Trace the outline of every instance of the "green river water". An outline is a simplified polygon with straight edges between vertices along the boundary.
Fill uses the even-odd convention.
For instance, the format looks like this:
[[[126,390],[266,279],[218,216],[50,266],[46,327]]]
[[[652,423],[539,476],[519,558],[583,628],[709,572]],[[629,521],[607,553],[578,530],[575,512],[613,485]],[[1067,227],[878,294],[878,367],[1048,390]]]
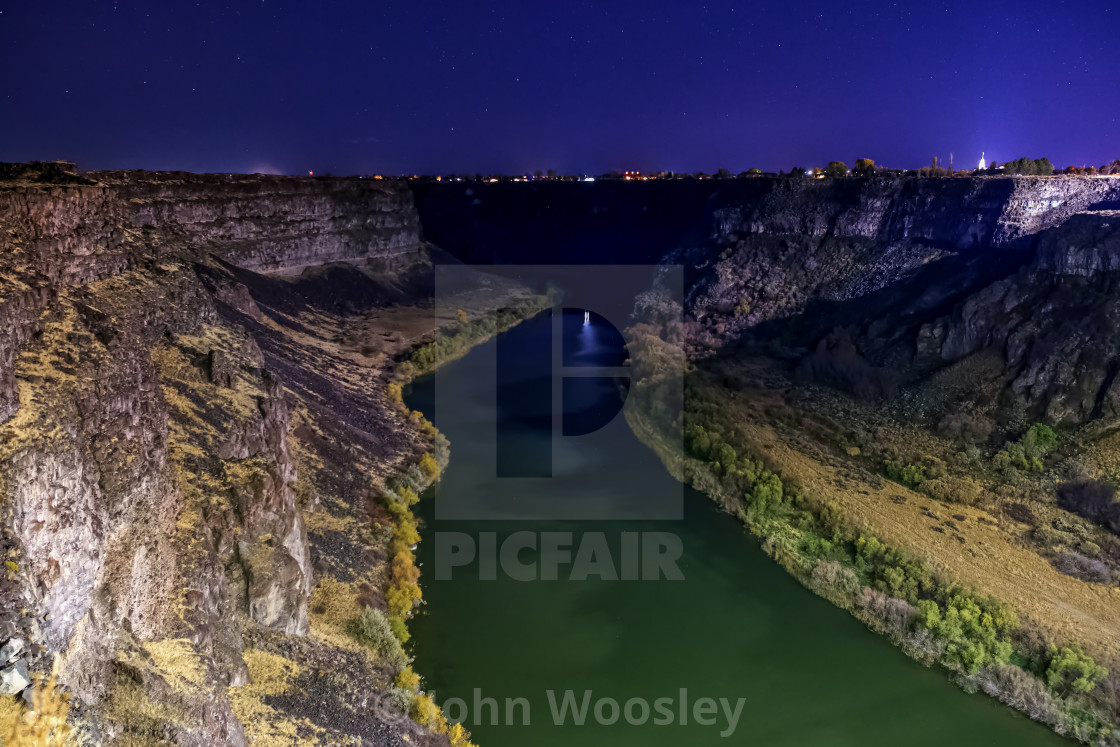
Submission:
[[[452,459],[435,496],[418,505],[424,523],[419,551],[426,605],[412,626],[416,668],[430,692],[469,728],[480,747],[670,745],[987,746],[1070,744],[988,697],[963,693],[940,672],[923,668],[846,613],[805,589],[763,553],[737,520],[721,512],[704,495],[680,487],[618,419],[607,443],[580,454],[580,445],[565,446],[567,463],[594,477],[591,487],[572,487],[570,501],[583,507],[628,505],[659,489],[680,494],[681,518],[664,520],[446,519],[442,501],[469,494],[480,500],[503,488],[495,473],[538,461],[552,433],[547,418],[525,405],[541,375],[538,363],[550,337],[548,315],[528,321],[412,386],[407,401],[432,419],[451,441]],[[438,533],[464,534],[480,542],[484,533],[496,533],[497,544],[514,532],[571,532],[574,543],[590,536],[606,538],[617,567],[623,567],[622,532],[666,532],[680,538],[682,580],[571,580],[561,562],[557,580],[520,581],[499,572],[489,581],[479,562],[455,569],[451,580],[435,579]],[[610,380],[589,379],[565,394],[563,409],[577,423],[617,409],[618,389]],[[565,355],[586,345],[589,358],[612,363],[612,341],[594,340],[564,315]],[[505,455],[498,470],[486,450],[495,437],[484,425],[496,392],[503,425],[498,434]],[[566,692],[587,709],[583,726],[575,723],[571,710],[557,719]],[[498,350],[502,373],[496,384],[488,366]],[[436,383],[447,388],[437,400],[457,405],[437,411]],[[507,712],[506,699],[524,700]]]

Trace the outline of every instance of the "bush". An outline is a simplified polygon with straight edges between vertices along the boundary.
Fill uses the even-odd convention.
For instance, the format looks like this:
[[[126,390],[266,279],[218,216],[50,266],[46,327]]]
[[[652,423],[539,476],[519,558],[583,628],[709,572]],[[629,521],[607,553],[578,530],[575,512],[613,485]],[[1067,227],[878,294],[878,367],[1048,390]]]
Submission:
[[[892,397],[897,389],[899,378],[897,373],[889,369],[874,366],[862,356],[847,329],[837,328],[820,340],[812,353],[801,360],[795,370],[795,378],[800,382],[821,384],[845,391],[861,399],[876,400]]]
[[[390,688],[386,692],[386,699],[382,702],[386,702],[393,711],[402,715],[408,715],[414,693],[408,689],[395,686]]]
[[[434,456],[429,453],[425,453],[420,457],[419,466],[429,483],[435,482],[440,477],[440,468]]]
[[[920,597],[927,595],[933,591],[936,585],[928,567],[924,562],[903,552],[894,550],[882,544],[877,538],[870,536],[860,536],[855,543],[857,569],[865,573],[874,588],[893,597],[903,599],[911,604],[916,603]]]
[[[409,715],[413,721],[422,726],[436,727],[442,719],[442,714],[439,708],[428,694],[417,694],[412,699]]]
[[[390,616],[397,618],[403,618],[409,615],[421,597],[421,592],[418,585],[414,583],[406,583],[390,587],[385,593],[385,599]]]
[[[878,622],[882,630],[896,639],[902,639],[910,629],[913,622],[917,616],[918,610],[906,601],[889,595],[881,591],[865,586],[859,593],[856,601],[857,607],[863,611],[866,616]]]
[[[394,617],[389,620],[392,632],[402,645],[407,643],[410,639],[411,635],[404,620],[401,618]]]
[[[1061,716],[1061,709],[1044,683],[1035,676],[1012,664],[998,663],[985,668],[979,675],[979,687],[985,693],[1026,714],[1031,718],[1049,724],[1059,723]]]
[[[971,412],[955,411],[944,416],[938,425],[937,430],[942,436],[953,439],[966,444],[976,444],[985,442],[990,436],[994,428],[993,422],[985,416]]]
[[[810,578],[810,584],[812,588],[826,598],[850,602],[860,590],[861,586],[858,578],[854,572],[837,561],[831,560],[820,560],[813,568]]]
[[[1052,645],[1049,651],[1050,662],[1045,675],[1047,684],[1056,692],[1064,696],[1075,692],[1082,693],[1090,693],[1099,681],[1108,676],[1108,672],[1104,667],[1100,666],[1077,645],[1059,648]]]
[[[945,644],[944,659],[949,665],[957,667],[968,673],[974,673],[984,666],[1007,662],[1012,654],[1010,635],[1018,625],[1017,616],[1008,608],[989,599],[975,596],[959,589],[942,592],[940,601],[922,600],[918,602],[919,612],[918,624],[927,629]]]
[[[1016,442],[1007,442],[1002,450],[993,457],[993,465],[1000,470],[1006,470],[1012,468],[1022,471],[1042,471],[1043,467],[1042,458],[1053,449],[1057,442],[1057,437],[1051,428],[1041,423],[1036,423]]]
[[[892,460],[887,463],[885,470],[886,476],[895,481],[912,488],[916,488],[926,481],[926,470],[922,466],[909,463],[905,463],[900,460]]]
[[[395,672],[401,672],[407,665],[407,658],[398,639],[394,633],[388,619],[382,611],[367,607],[362,614],[349,625],[349,633],[357,642],[370,649],[377,657],[391,666]]]
[[[1112,572],[1108,565],[1100,560],[1089,558],[1077,552],[1068,551],[1058,554],[1051,562],[1055,569],[1062,573],[1085,581],[1103,584],[1112,584]]]
[[[410,666],[398,673],[395,679],[395,686],[416,693],[419,689],[420,678]]]
[[[974,481],[969,478],[959,478],[946,476],[927,480],[919,487],[921,492],[943,502],[973,506],[980,502],[983,492],[980,486]]]

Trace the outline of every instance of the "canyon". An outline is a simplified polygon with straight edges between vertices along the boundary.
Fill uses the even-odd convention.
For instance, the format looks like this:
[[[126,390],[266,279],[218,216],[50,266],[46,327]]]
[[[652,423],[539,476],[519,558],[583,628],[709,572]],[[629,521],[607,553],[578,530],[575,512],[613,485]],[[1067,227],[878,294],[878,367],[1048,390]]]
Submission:
[[[872,431],[890,434],[900,421],[931,435],[952,413],[984,413],[990,446],[1037,420],[1068,427],[1070,448],[1093,476],[1109,475],[1117,460],[1111,439],[1120,411],[1117,275],[1120,256],[1120,177],[749,179],[696,181],[496,184],[124,171],[78,171],[70,164],[44,163],[0,167],[0,555],[0,634],[4,696],[31,695],[34,674],[53,672],[71,695],[72,722],[93,743],[206,745],[263,743],[448,744],[448,736],[389,717],[378,705],[398,674],[354,642],[347,628],[365,607],[385,608],[390,521],[380,501],[391,481],[433,449],[432,434],[394,400],[393,388],[411,350],[456,323],[435,313],[433,267],[441,263],[496,264],[680,264],[685,270],[685,305],[677,333],[690,359],[737,392],[796,392],[783,403],[750,410],[760,423],[777,410],[775,451],[806,438],[790,412],[828,420],[805,453],[854,448],[848,468],[869,484],[882,483]],[[1115,582],[1094,585],[1095,607],[1065,596],[1077,581],[1065,574],[1048,591],[1082,617],[1062,632],[1108,650],[1120,604]],[[529,292],[509,280],[486,280],[487,299],[462,298],[465,317],[524,302]],[[1113,545],[1087,524],[1080,531],[1107,555]],[[1057,478],[1047,472],[1028,489],[1053,492]],[[1050,500],[1035,512],[1071,522]]]

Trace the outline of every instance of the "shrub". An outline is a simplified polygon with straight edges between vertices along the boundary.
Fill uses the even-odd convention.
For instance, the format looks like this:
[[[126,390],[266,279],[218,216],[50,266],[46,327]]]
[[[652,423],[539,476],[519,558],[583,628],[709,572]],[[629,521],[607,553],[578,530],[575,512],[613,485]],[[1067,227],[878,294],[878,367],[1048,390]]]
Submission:
[[[912,604],[916,603],[919,598],[928,594],[934,589],[935,583],[928,566],[922,561],[903,552],[890,549],[873,536],[860,536],[855,543],[857,569],[865,572],[874,588],[891,596],[903,599]]]
[[[858,578],[854,572],[837,561],[831,560],[821,560],[814,565],[810,578],[811,587],[827,598],[849,601],[860,591],[861,586]]]
[[[801,360],[795,370],[795,378],[800,382],[821,384],[842,390],[862,399],[877,400],[892,397],[897,389],[899,376],[892,370],[874,366],[863,357],[853,341],[849,329],[837,328],[820,340],[812,353]]]
[[[909,463],[905,463],[900,460],[892,460],[887,463],[885,470],[887,477],[909,487],[915,488],[921,485],[926,479],[926,471],[922,466]]]
[[[985,668],[979,675],[979,686],[983,692],[1026,714],[1031,718],[1050,724],[1056,724],[1061,718],[1061,711],[1053,696],[1041,680],[1013,664],[998,663]]]
[[[882,630],[896,639],[902,639],[910,629],[913,622],[917,615],[918,610],[906,601],[889,595],[881,591],[864,586],[857,597],[856,604],[866,615],[879,623]]]
[[[352,637],[359,643],[368,648],[380,659],[386,662],[398,673],[407,666],[407,658],[398,639],[394,634],[388,619],[382,611],[367,607],[360,616],[351,623],[349,630]]]
[[[1057,693],[1067,695],[1074,692],[1085,693],[1091,692],[1098,682],[1107,677],[1108,672],[1104,667],[1100,666],[1077,645],[1059,648],[1052,645],[1049,651],[1050,662],[1045,675],[1047,684]]]
[[[404,583],[390,588],[384,593],[389,615],[395,618],[403,618],[408,616],[421,598],[421,592],[419,586],[415,583]]]
[[[402,715],[408,715],[414,694],[410,689],[395,686],[390,688],[386,692],[386,697],[385,701],[393,711]]]
[[[439,708],[428,694],[421,693],[414,696],[412,699],[409,715],[413,721],[422,726],[436,727],[443,718]]]
[[[937,431],[943,436],[968,444],[984,443],[989,438],[994,428],[993,422],[988,418],[982,415],[970,412],[960,411],[954,411],[944,416],[938,425]]]
[[[415,692],[419,690],[419,677],[410,666],[398,673],[395,679],[395,685],[396,687]]]
[[[1053,449],[1057,442],[1057,436],[1049,427],[1041,423],[1036,423],[1017,441],[1006,443],[1003,449],[993,457],[993,465],[1000,470],[1006,470],[1012,468],[1022,471],[1042,471],[1043,467],[1042,458]]]
[[[440,473],[440,468],[434,456],[429,453],[425,453],[420,457],[419,465],[421,470],[430,483],[438,480]]]
[[[1059,554],[1051,561],[1056,570],[1062,573],[1086,581],[1109,585],[1112,581],[1112,574],[1108,565],[1100,560],[1089,558],[1077,552],[1068,551]]]
[[[56,678],[53,674],[50,678],[39,678],[32,692],[32,716],[28,717],[21,713],[13,714],[18,716],[7,725],[7,733],[0,732],[0,743],[16,747],[66,747],[77,744],[73,731],[67,722],[69,711],[69,695],[65,694],[57,684]],[[22,712],[22,706],[14,705],[18,710]]]
[[[411,635],[403,618],[394,617],[389,620],[390,626],[393,633],[402,645],[407,643],[410,639]]]
[[[918,624],[927,629],[945,644],[944,658],[947,663],[969,673],[974,673],[984,666],[1008,661],[1013,651],[1009,636],[1018,625],[1017,616],[1008,608],[989,599],[975,596],[961,590],[949,590],[942,593],[940,602],[932,600],[918,601],[919,613]]]
[[[942,502],[955,503],[972,506],[977,504],[983,496],[983,491],[976,482],[968,478],[961,478],[947,476],[926,480],[920,487],[920,491]]]

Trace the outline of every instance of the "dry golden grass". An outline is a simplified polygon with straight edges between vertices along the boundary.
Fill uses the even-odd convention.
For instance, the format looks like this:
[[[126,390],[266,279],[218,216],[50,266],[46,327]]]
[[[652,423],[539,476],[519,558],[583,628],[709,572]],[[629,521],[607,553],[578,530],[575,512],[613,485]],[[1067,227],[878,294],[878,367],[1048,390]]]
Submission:
[[[49,678],[42,678],[37,681],[32,694],[32,706],[30,710],[25,709],[14,695],[0,699],[0,743],[13,747],[68,747],[76,744],[75,732],[67,722],[69,711],[69,696],[61,691],[54,675]]]
[[[352,638],[347,631],[347,625],[361,614],[362,608],[358,600],[358,592],[355,584],[347,584],[329,576],[323,576],[312,593],[309,606],[309,618],[311,637],[332,646],[360,652],[369,652]]]
[[[206,678],[206,670],[191,642],[185,639],[168,639],[168,640],[148,642],[143,645],[144,650],[151,656],[155,666],[160,673],[177,691],[184,692],[190,691],[202,686]]]
[[[300,675],[302,668],[296,663],[277,655],[256,649],[249,649],[242,653],[250,675],[249,684],[227,690],[233,712],[241,723],[250,742],[256,747],[290,747],[323,744],[337,745],[360,744],[360,740],[355,740],[325,731],[305,719],[298,719],[288,716],[265,704],[263,698],[270,696],[283,695],[292,689],[294,679]]]
[[[715,391],[751,443],[745,451],[765,456],[783,476],[799,482],[812,501],[834,504],[851,523],[894,546],[905,549],[927,560],[939,575],[1005,601],[1046,629],[1059,642],[1080,642],[1092,651],[1120,657],[1120,589],[1087,583],[1057,572],[1046,559],[1019,543],[1015,536],[985,511],[956,504],[944,504],[894,483],[852,479],[851,475],[863,472],[855,464],[843,470],[793,447],[787,439],[758,416],[762,404],[771,409],[784,406],[771,392],[747,389],[736,392],[721,388]],[[943,523],[955,515],[966,517],[955,521],[956,529],[948,530]]]

